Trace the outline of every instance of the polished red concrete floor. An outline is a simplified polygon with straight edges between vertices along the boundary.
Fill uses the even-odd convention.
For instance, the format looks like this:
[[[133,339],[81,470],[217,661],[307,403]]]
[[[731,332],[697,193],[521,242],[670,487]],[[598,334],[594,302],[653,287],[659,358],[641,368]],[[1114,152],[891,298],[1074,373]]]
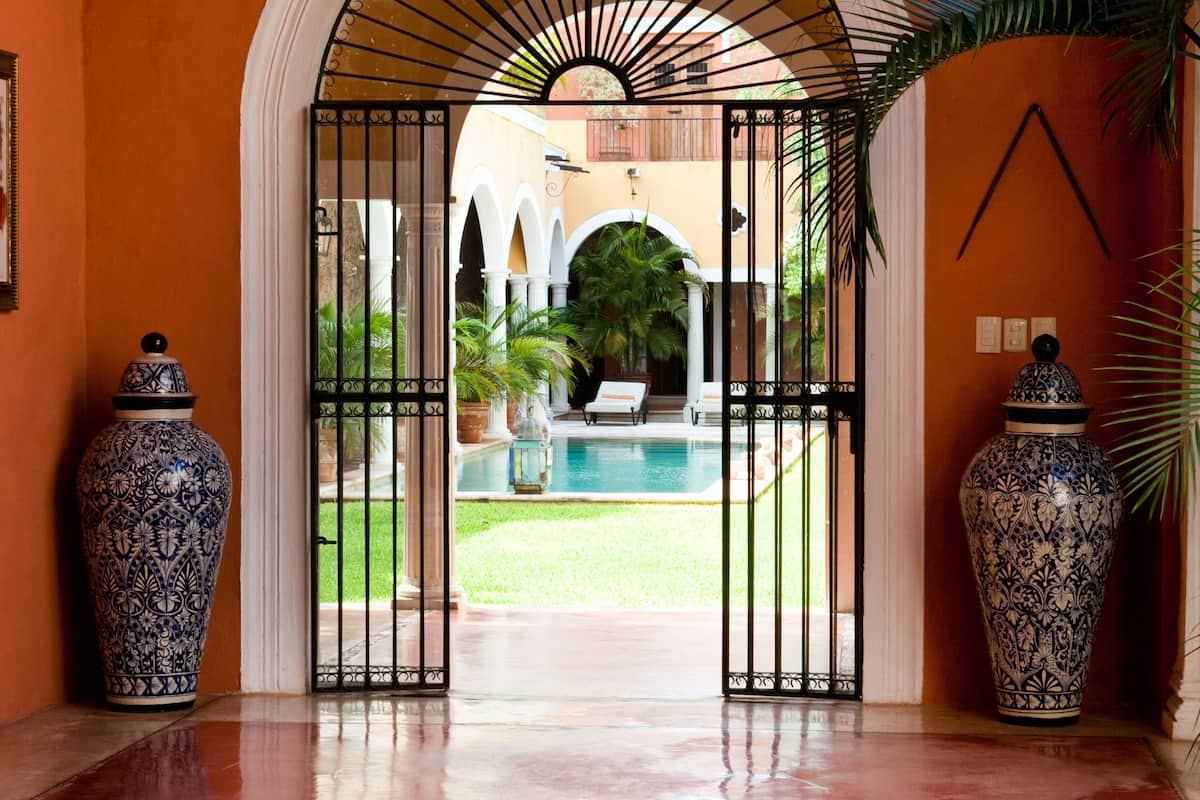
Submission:
[[[521,798],[839,798],[846,800],[942,798],[994,798],[998,800],[1135,798],[1174,800],[1179,798],[1143,740],[1069,736],[925,735],[825,731],[815,733],[778,726],[715,725],[708,728],[559,726],[547,729],[517,725],[452,725],[444,721],[396,725],[384,718],[365,724],[274,722],[184,721],[154,735],[44,796],[50,798],[386,798]]]
[[[1170,777],[1200,798],[1184,760],[1187,748],[1156,738],[1150,725],[1087,714],[1079,726],[1053,732],[1014,728],[983,715],[916,707],[871,706],[853,702],[726,703],[720,696],[720,632],[717,612],[470,609],[455,613],[452,691],[448,697],[416,698],[363,694],[305,697],[229,696],[204,702],[193,713],[148,724],[145,717],[88,709],[56,712],[0,729],[0,800],[31,797],[141,800],[211,798],[371,798],[477,800],[764,798],[1075,800],[1117,798],[1177,799]]]
[[[721,610],[680,610],[563,608],[557,609],[475,606],[452,612],[452,686],[460,693],[510,696],[695,698],[712,696],[721,692]],[[388,667],[394,655],[400,665],[418,665],[416,611],[395,612],[395,629],[391,608],[350,608],[342,613],[340,641],[337,608],[321,607],[318,651],[323,668],[372,666]],[[792,633],[781,645],[783,672],[800,672],[806,662],[811,673],[828,672],[832,649],[840,674],[854,673],[854,620],[852,614],[838,614],[836,644],[830,648],[829,617],[824,611],[811,614],[808,639],[802,637],[801,611],[787,610],[785,624]],[[758,670],[773,670],[772,614],[758,613],[755,658]],[[441,614],[426,613],[426,665],[443,664]],[[731,615],[731,669],[745,670],[745,611]]]

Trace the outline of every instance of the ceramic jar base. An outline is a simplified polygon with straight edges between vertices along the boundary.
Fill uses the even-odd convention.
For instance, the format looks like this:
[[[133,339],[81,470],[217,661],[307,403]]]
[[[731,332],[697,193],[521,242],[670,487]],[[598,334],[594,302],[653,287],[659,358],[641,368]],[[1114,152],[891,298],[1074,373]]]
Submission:
[[[1011,724],[1034,727],[1058,727],[1074,725],[1080,720],[1080,708],[1063,711],[1056,711],[1040,713],[1020,711],[1000,708],[999,713],[1001,721]]]
[[[197,696],[193,693],[175,698],[165,698],[143,699],[118,696],[106,695],[106,704],[111,710],[124,712],[143,713],[168,712],[190,710],[194,705]]]

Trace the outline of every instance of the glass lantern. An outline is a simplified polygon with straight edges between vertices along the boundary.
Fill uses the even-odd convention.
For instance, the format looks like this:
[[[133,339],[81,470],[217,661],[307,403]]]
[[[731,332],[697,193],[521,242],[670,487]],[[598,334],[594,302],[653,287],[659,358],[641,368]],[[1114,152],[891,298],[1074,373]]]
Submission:
[[[515,421],[517,432],[511,443],[509,453],[509,482],[516,494],[542,494],[551,483],[552,455],[548,421],[537,419],[531,407]]]

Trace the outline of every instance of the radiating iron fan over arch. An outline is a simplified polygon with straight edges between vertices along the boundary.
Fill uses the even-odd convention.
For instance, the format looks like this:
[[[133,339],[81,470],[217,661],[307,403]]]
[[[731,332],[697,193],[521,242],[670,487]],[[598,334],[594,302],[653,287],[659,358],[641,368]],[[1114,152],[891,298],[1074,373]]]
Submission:
[[[853,56],[834,0],[719,0],[704,4],[699,2],[572,0],[347,0],[331,32],[316,89],[316,101],[365,100],[518,103],[545,102],[561,76],[577,66],[595,66],[611,72],[623,89],[625,102],[675,104],[711,94],[710,82],[757,90],[764,98],[795,92],[800,78],[807,95],[844,94],[856,81]],[[740,79],[740,70],[777,59],[788,68],[780,75],[748,82]],[[698,85],[697,72],[705,72],[705,85]]]

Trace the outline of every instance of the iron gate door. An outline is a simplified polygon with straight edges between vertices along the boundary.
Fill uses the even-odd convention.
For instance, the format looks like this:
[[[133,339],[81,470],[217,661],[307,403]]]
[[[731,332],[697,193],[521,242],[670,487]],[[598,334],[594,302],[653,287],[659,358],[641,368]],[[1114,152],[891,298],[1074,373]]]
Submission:
[[[312,690],[383,689],[444,692],[449,687],[449,561],[452,506],[449,495],[449,282],[447,232],[449,157],[448,106],[435,104],[352,105],[332,102],[311,107],[311,238],[310,333]]]
[[[721,364],[713,372],[723,378],[723,692],[728,696],[861,697],[862,366],[862,198],[853,174],[857,108],[851,104],[808,102],[727,104],[723,113],[723,272],[720,297]]]

